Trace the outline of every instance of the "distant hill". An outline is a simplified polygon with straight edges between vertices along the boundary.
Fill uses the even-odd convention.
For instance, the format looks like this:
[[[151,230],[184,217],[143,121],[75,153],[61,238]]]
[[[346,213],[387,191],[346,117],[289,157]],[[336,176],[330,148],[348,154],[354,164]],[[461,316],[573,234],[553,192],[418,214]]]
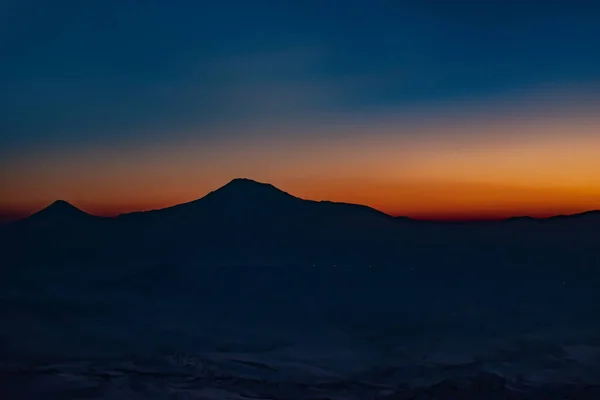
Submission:
[[[70,231],[77,231],[81,234],[84,234],[86,230],[92,229],[102,221],[106,220],[106,218],[92,215],[82,210],[63,200],[57,200],[45,208],[23,219],[12,223],[11,227],[21,232],[25,231],[29,233],[40,232],[46,232],[50,234],[55,234],[64,233]]]
[[[21,258],[29,258],[33,257],[41,259],[51,260],[54,254],[78,255],[93,248],[99,247],[105,242],[102,238],[110,235],[110,219],[89,214],[83,211],[64,200],[58,200],[45,208],[23,219],[10,223],[2,228],[0,232],[0,243],[6,247],[5,253],[13,254]]]
[[[31,223],[35,222],[38,223],[56,223],[54,222],[62,223],[80,221],[87,221],[99,218],[85,212],[63,200],[57,200],[45,208],[24,219],[24,221]]]

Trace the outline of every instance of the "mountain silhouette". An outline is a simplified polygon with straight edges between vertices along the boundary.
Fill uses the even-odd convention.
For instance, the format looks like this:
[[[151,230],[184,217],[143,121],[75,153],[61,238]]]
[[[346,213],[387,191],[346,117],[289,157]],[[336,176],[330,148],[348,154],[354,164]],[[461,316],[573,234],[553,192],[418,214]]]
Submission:
[[[328,212],[330,217],[345,217],[364,220],[381,221],[386,225],[393,221],[400,223],[412,222],[416,225],[421,224],[435,224],[435,221],[421,221],[402,216],[393,217],[383,212],[364,205],[339,202],[306,200],[292,195],[268,183],[264,183],[246,178],[235,178],[223,186],[196,200],[160,209],[148,211],[140,211],[122,214],[115,218],[98,217],[85,212],[64,200],[58,200],[21,221],[48,221],[65,222],[74,221],[106,220],[137,221],[163,219],[181,217],[191,220],[199,218],[214,218],[217,214],[222,217],[247,219],[259,214],[274,215],[280,212]],[[592,221],[600,223],[600,211],[590,211],[571,215],[558,215],[545,218],[538,218],[526,216],[514,216],[503,221],[489,222],[496,225],[511,222],[530,223],[563,221],[576,224]]]
[[[25,256],[51,259],[53,253],[75,254],[80,253],[82,249],[87,249],[101,243],[98,236],[103,234],[109,236],[108,225],[103,225],[108,219],[89,214],[64,200],[58,200],[41,210],[21,220],[11,223],[0,232],[0,242],[8,248],[8,253],[13,252],[21,257]]]
[[[382,229],[393,229],[396,225],[394,218],[386,214],[366,206],[334,202],[305,200],[294,196],[279,189],[270,184],[258,182],[250,179],[238,178],[197,200],[159,210],[121,215],[118,220],[146,224],[147,229],[166,231],[194,230],[196,237],[206,231],[213,235],[222,235],[230,238],[238,236],[258,238],[276,237],[280,239],[282,235],[298,238],[315,237],[326,235],[359,236],[369,233],[373,234]]]
[[[349,258],[370,260],[401,255],[404,260],[422,260],[430,256],[443,263],[444,253],[449,257],[459,254],[483,257],[498,251],[508,255],[507,247],[516,249],[512,254],[539,252],[549,256],[551,248],[546,243],[557,243],[561,246],[581,247],[587,254],[600,242],[600,213],[594,212],[543,219],[519,218],[496,222],[452,224],[418,221],[403,217],[394,217],[364,205],[302,199],[279,189],[270,184],[242,178],[238,178],[194,201],[157,210],[124,214],[114,218],[92,216],[65,201],[57,201],[44,209],[0,231],[7,252],[21,257],[32,249],[44,247],[48,252],[71,254],[82,249],[91,254],[109,252],[122,255],[141,254],[145,257],[157,257],[161,254],[192,254],[212,259],[225,258],[240,260],[270,257],[281,259],[314,259],[318,257],[337,257],[341,254]]]
[[[74,206],[68,202],[64,200],[57,200],[45,208],[30,216],[26,219],[32,220],[33,219],[67,219],[82,218],[93,217],[91,215]]]
[[[237,178],[216,190],[211,192],[203,198],[208,199],[213,199],[217,201],[238,201],[242,200],[246,202],[291,201],[297,198],[281,190],[270,184],[258,182],[247,178]]]
[[[76,228],[85,228],[87,225],[104,218],[95,216],[85,212],[66,201],[62,200],[57,200],[45,208],[37,212],[22,220],[16,223],[22,228],[43,228],[63,230],[69,227]]]
[[[216,190],[197,200],[157,211],[166,214],[184,214],[187,219],[196,216],[210,216],[219,215],[223,217],[247,218],[258,213],[274,213],[280,211],[289,211],[303,201],[271,185],[244,178],[237,178]]]

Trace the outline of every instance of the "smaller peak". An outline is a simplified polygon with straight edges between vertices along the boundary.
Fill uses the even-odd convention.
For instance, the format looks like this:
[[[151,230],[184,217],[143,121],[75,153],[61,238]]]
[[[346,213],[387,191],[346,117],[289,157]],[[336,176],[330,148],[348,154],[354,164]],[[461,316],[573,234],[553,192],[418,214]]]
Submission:
[[[56,200],[48,206],[37,213],[50,214],[58,214],[62,215],[69,214],[88,214],[86,213],[70,203],[64,200]]]

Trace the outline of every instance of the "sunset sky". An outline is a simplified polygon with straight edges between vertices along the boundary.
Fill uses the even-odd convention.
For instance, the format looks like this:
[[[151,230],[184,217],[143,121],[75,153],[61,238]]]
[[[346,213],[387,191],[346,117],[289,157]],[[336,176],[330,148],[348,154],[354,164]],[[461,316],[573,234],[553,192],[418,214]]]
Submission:
[[[272,184],[298,197],[368,204],[387,213],[429,219],[501,218],[517,215],[544,216],[600,209],[600,2],[584,1],[433,0],[411,1],[244,0],[198,1],[120,0],[88,1],[5,0],[0,3],[0,218],[16,218],[62,198],[91,213],[108,215],[167,206],[196,199],[240,176]]]

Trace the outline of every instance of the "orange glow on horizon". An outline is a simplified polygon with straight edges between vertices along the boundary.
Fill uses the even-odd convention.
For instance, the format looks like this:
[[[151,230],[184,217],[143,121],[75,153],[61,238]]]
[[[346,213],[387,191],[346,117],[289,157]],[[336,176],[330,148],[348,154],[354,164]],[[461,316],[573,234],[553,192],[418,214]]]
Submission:
[[[549,188],[533,188],[494,184],[444,183],[432,184],[405,183],[397,185],[365,181],[309,181],[270,182],[295,196],[310,200],[325,200],[368,205],[379,210],[395,216],[406,216],[417,219],[430,220],[493,220],[519,216],[547,217],[562,214],[573,214],[600,208],[600,190],[591,191],[587,188],[555,189]],[[166,195],[153,201],[124,203],[110,202],[103,204],[85,199],[66,199],[85,211],[95,215],[106,216],[115,216],[122,213],[159,209],[194,200],[203,196],[218,187],[213,187],[192,196],[170,197]],[[15,216],[23,217],[46,206],[48,202],[39,202],[25,207],[8,209]]]
[[[126,212],[161,208],[197,199],[237,177],[245,177],[269,183],[300,198],[365,204],[391,214],[426,219],[494,219],[526,215],[542,217],[559,214],[571,214],[600,208],[600,114],[565,111],[561,113],[521,115],[508,113],[467,119],[441,117],[412,120],[386,118],[341,124],[318,124],[311,126],[296,127],[259,130],[236,139],[213,140],[209,143],[194,139],[193,135],[164,143],[142,143],[133,147],[111,147],[93,146],[60,153],[33,154],[18,160],[0,161],[0,185],[3,189],[0,208],[3,213],[31,213],[58,199],[64,199],[93,214],[112,215]]]

